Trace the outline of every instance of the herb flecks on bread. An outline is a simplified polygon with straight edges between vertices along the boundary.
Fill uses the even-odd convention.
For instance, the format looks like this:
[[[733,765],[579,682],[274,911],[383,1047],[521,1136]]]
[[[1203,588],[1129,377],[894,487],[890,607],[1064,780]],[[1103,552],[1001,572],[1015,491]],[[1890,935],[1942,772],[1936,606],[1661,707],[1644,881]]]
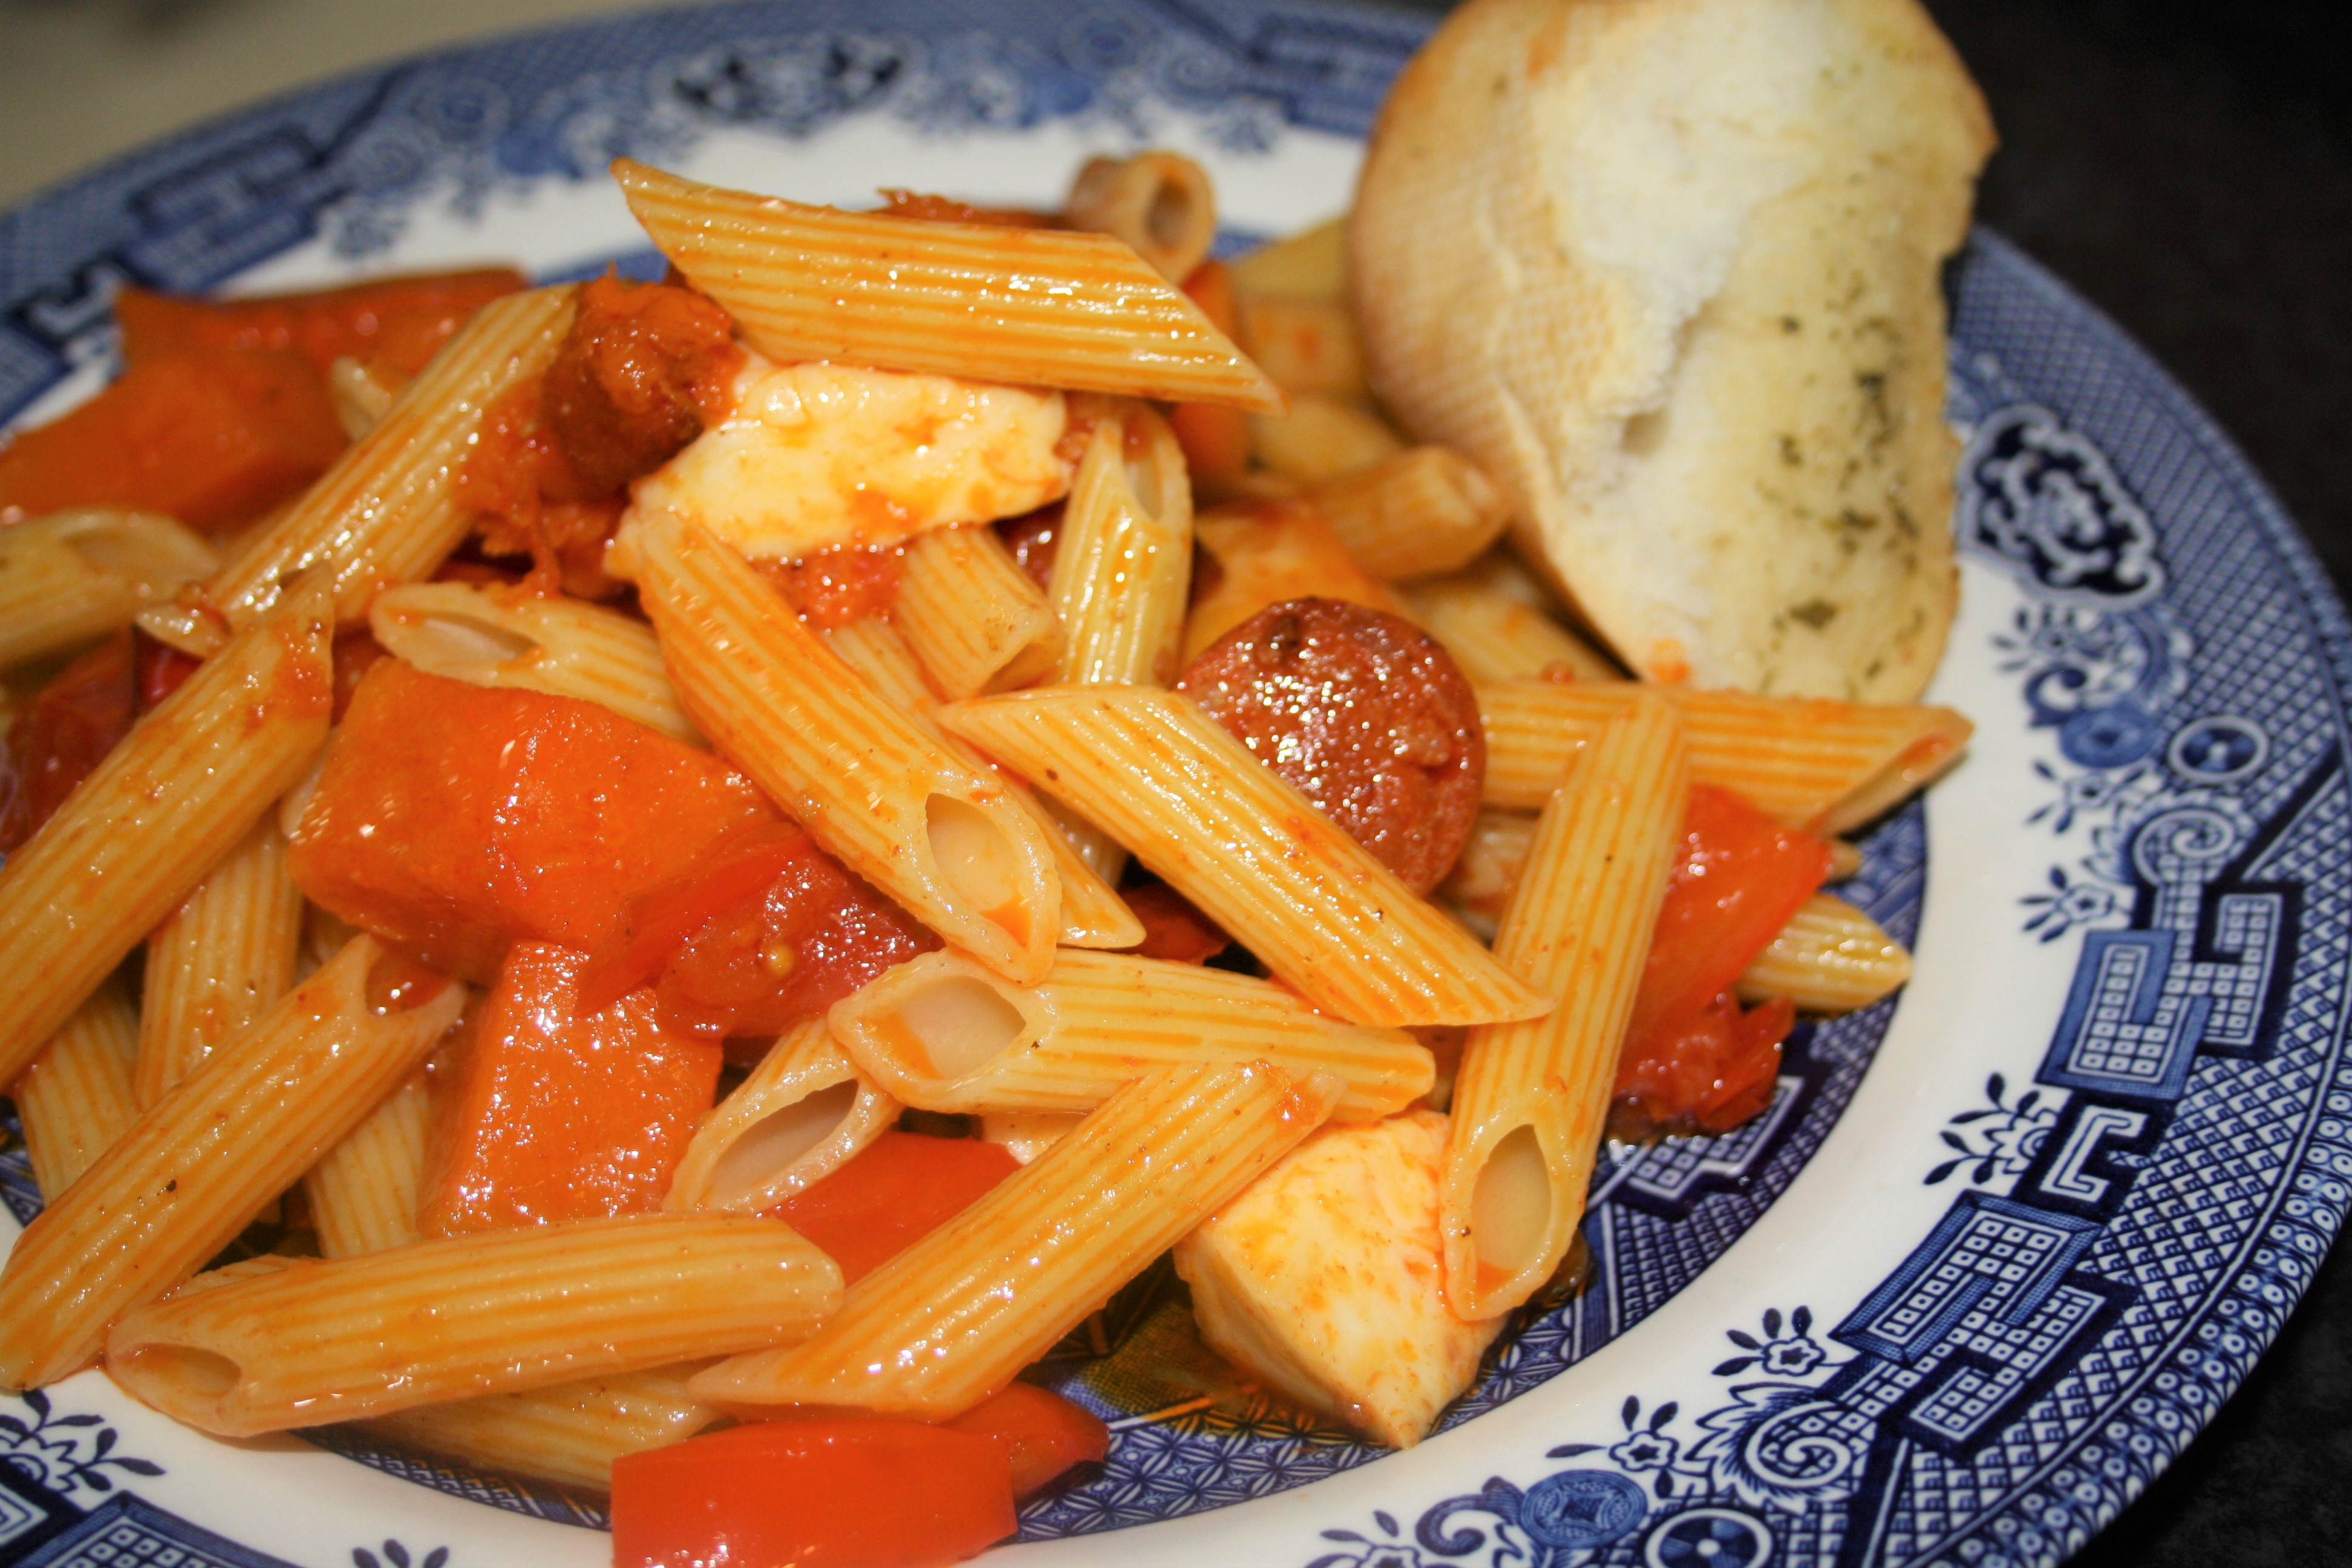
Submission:
[[[1993,141],[1981,97],[1915,0],[1474,0],[1449,19],[1398,80],[1373,135],[1349,233],[1351,276],[1372,385],[1417,437],[1465,450],[1514,494],[1521,549],[1550,570],[1591,623],[1643,675],[1780,694],[1907,701],[1925,687],[1939,657],[1958,598],[1949,523],[1955,443],[1942,419],[1946,344],[1940,264],[1964,240],[1975,176]]]

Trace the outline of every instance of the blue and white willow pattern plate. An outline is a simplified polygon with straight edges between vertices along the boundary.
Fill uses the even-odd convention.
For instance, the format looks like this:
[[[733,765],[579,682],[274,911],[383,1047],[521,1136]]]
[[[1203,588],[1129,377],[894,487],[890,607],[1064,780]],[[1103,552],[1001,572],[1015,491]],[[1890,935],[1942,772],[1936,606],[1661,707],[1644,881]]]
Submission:
[[[2279,1328],[2338,1226],[2352,1179],[2352,1068],[2340,1060],[2347,963],[2347,619],[2279,509],[2221,434],[2141,353],[2022,256],[1980,234],[1958,270],[1951,417],[1969,438],[1959,485],[1965,605],[1936,694],[1980,725],[1959,773],[1874,832],[1851,896],[1918,949],[1918,977],[1895,1003],[1796,1034],[1770,1113],[1730,1137],[1612,1151],[1596,1180],[1591,1289],[1515,1331],[1440,1436],[1400,1457],[1239,1397],[1199,1349],[1165,1272],[1143,1279],[1060,1350],[1039,1374],[1108,1417],[1117,1437],[1101,1473],[1031,1504],[1003,1563],[1263,1563],[1292,1568],[2028,1564],[2058,1560],[2116,1514],[2209,1418]],[[110,289],[256,289],[495,258],[556,278],[651,262],[602,167],[622,152],[712,180],[857,205],[886,183],[1011,203],[1052,200],[1087,152],[1171,143],[1210,163],[1234,246],[1339,211],[1380,96],[1428,24],[1373,11],[1251,0],[820,0],[702,9],[566,27],[349,78],[182,135],[0,217],[0,414],[44,418],[109,373]],[[326,1433],[232,1446],[179,1429],[90,1375],[0,1405],[0,1563],[477,1568],[605,1563],[598,1500]],[[0,1160],[0,1194],[21,1223],[38,1205],[17,1142]]]

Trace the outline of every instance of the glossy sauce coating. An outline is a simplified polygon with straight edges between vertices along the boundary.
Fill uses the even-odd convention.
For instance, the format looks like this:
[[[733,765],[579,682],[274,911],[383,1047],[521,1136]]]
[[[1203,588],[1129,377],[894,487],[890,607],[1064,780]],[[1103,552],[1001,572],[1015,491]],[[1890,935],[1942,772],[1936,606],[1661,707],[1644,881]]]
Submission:
[[[654,470],[727,413],[732,402],[730,383],[743,361],[727,315],[707,299],[684,288],[637,284],[607,276],[584,285],[572,328],[545,374],[541,406],[550,430],[579,484],[578,500],[616,499],[628,482]]]
[[[1474,825],[1485,768],[1485,745],[1475,694],[1450,658],[1438,645],[1402,618],[1345,601],[1310,596],[1267,606],[1210,646],[1186,669],[1178,686],[1273,770],[1299,790],[1417,893],[1427,894],[1457,859]]]

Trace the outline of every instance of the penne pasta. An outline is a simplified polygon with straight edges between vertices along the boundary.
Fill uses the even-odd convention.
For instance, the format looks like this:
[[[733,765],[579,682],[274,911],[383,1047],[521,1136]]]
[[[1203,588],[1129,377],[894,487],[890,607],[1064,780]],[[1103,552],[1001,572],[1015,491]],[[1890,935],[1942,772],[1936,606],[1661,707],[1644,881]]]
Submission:
[[[1738,989],[1744,1001],[1786,996],[1802,1012],[1832,1016],[1874,1005],[1909,980],[1912,955],[1864,911],[1832,894],[1816,893],[1739,977]]]
[[[1951,709],[1925,705],[1872,705],[1666,689],[1684,723],[1694,781],[1728,787],[1783,824],[1834,836],[1870,821],[1924,786],[1957,762],[1974,726]],[[1602,721],[1622,713],[1650,689],[1629,683],[1511,681],[1481,685],[1478,693],[1488,747],[1484,804],[1507,810],[1539,810],[1567,762]]]
[[[1613,663],[1546,612],[1537,584],[1505,556],[1491,555],[1470,569],[1449,577],[1415,583],[1401,591],[1413,618],[1447,650],[1473,683],[1562,678],[1580,681],[1621,681],[1625,678]]]
[[[1466,458],[1444,447],[1415,447],[1365,468],[1322,482],[1308,491],[1308,502],[1328,521],[1351,557],[1375,578],[1394,582],[1457,571],[1491,547],[1510,518],[1508,504],[1485,474]]]
[[[943,724],[1038,784],[1122,844],[1318,1008],[1360,1025],[1390,1026],[1496,1021],[1541,1016],[1552,1001],[1497,963],[1464,928],[1425,902],[1185,697],[1153,689],[1055,687],[953,704],[940,710]]]
[[[249,832],[148,937],[133,1091],[141,1110],[152,1105],[280,997],[295,982],[303,927],[304,900],[288,868],[287,843],[274,814],[266,811]]]
[[[668,1211],[728,1210],[756,1213],[772,1208],[851,1159],[896,1122],[901,1106],[866,1078],[835,1042],[824,1018],[802,1022],[778,1040],[747,1079],[706,1116],[677,1167],[664,1205]]]
[[[953,698],[1025,685],[1053,671],[1061,657],[1063,630],[1044,594],[1016,563],[992,527],[982,525],[932,530],[908,542],[893,621],[940,690]]]
[[[1407,613],[1396,595],[1356,563],[1328,521],[1309,506],[1296,502],[1256,502],[1220,508],[1202,513],[1195,522],[1198,543],[1215,569],[1191,607],[1183,633],[1182,663],[1189,665],[1219,638],[1271,605],[1306,596],[1333,597],[1402,616]]]
[[[913,717],[925,733],[967,766],[1002,781],[1009,796],[1037,826],[1061,883],[1059,943],[1066,946],[1109,949],[1130,948],[1144,940],[1144,928],[1111,884],[1044,804],[966,742],[940,728],[932,715],[940,701],[928,684],[913,652],[889,620],[871,617],[824,631],[824,643],[884,699]]]
[[[984,1141],[1003,1146],[1022,1166],[1032,1163],[1083,1121],[1083,1113],[1020,1111],[984,1114],[981,1119],[979,1136]]]
[[[1275,473],[1313,484],[1366,468],[1405,451],[1406,442],[1383,419],[1355,404],[1326,394],[1303,392],[1290,398],[1286,414],[1251,416],[1252,452],[1258,461]]]
[[[848,1405],[934,1420],[956,1415],[997,1391],[1208,1214],[1238,1193],[1323,1121],[1339,1089],[1317,1079],[1300,1083],[1263,1064],[1168,1068],[1142,1077],[1113,1095],[1053,1148],[852,1288],[832,1322],[802,1344],[731,1359],[695,1375],[688,1391],[725,1408],[745,1410],[792,1405]]]
[[[218,558],[210,543],[173,519],[152,513],[106,509],[84,509],[57,512],[0,528],[0,668],[64,649],[129,625],[142,607],[173,595],[183,584],[207,577],[219,567]]]
[[[358,1125],[329,1149],[302,1179],[322,1256],[332,1258],[358,1256],[415,1242],[421,1237],[416,1217],[427,1156],[432,1096],[426,1076],[420,1070],[394,1088]]]
[[[1402,1030],[1362,1028],[1325,1017],[1284,986],[1229,972],[1127,954],[1071,952],[1060,953],[1053,969],[1033,987],[1011,986],[961,955],[939,951],[898,965],[831,1009],[832,1036],[869,1078],[903,1103],[926,1110],[963,1113],[1089,1111],[1121,1085],[1153,1068],[1189,1064],[1266,1062],[1298,1079],[1328,1071],[1346,1086],[1331,1114],[1339,1121],[1370,1121],[1396,1112],[1429,1090],[1434,1077],[1431,1054]]]
[[[621,158],[612,168],[638,222],[679,270],[733,317],[752,346],[780,363],[812,360],[1176,401],[1279,410],[1282,394],[1193,304],[1121,240],[1095,234],[916,220],[841,211],[704,185]]]
[[[613,1461],[625,1455],[682,1442],[719,1418],[719,1411],[688,1395],[684,1369],[667,1368],[625,1373],[420,1407],[359,1424],[359,1429],[394,1441],[487,1468],[593,1490],[609,1490]]]
[[[1012,979],[1033,980],[1050,963],[1062,894],[1045,834],[996,778],[963,764],[835,656],[742,558],[698,526],[661,519],[648,523],[640,537],[638,585],[687,711],[710,738],[824,847],[944,937]]]
[[[565,285],[508,295],[483,306],[394,398],[383,419],[349,448],[311,488],[202,588],[199,604],[160,607],[143,614],[140,623],[160,639],[194,654],[208,654],[229,630],[241,628],[275,607],[290,579],[314,568],[324,568],[339,624],[351,625],[363,618],[373,595],[387,585],[426,578],[465,536],[474,518],[454,497],[457,477],[491,405],[544,370],[571,324],[575,289]]]
[[[11,1080],[117,963],[175,908],[309,766],[326,733],[331,700],[331,620],[323,584],[299,589],[279,612],[241,633],[141,721],[71,795],[54,816],[0,868],[0,993],[10,999],[0,1014],[0,1083]]]
[[[119,1139],[136,1117],[131,1074],[137,1032],[137,1014],[110,983],[94,992],[7,1090],[16,1103],[34,1177],[46,1203],[53,1203]]]
[[[463,987],[446,984],[402,1012],[379,1011],[370,1001],[383,950],[361,937],[138,1119],[74,1186],[27,1226],[0,1272],[0,1388],[20,1389],[49,1384],[90,1363],[110,1322],[189,1278],[407,1076],[455,1021],[463,1005]]]
[[[109,1375],[142,1402],[201,1430],[247,1436],[665,1366],[688,1359],[778,1345],[803,1337],[832,1314],[841,1300],[841,1275],[834,1261],[780,1221],[736,1215],[646,1215],[554,1224],[425,1242],[342,1260],[297,1259],[271,1272],[170,1296],[126,1313],[106,1338]]]
[[[1343,300],[1242,291],[1237,300],[1240,343],[1275,383],[1291,395],[1320,395],[1363,403],[1370,397],[1353,315]]]
[[[680,707],[652,629],[634,617],[588,603],[462,583],[416,583],[392,588],[377,596],[368,614],[372,634],[387,651],[427,672],[485,687],[516,688],[589,700],[691,745],[704,743]]]
[[[1617,1063],[1659,910],[1680,847],[1689,771],[1675,709],[1651,691],[1596,732],[1543,811],[1524,873],[1500,923],[1496,955],[1560,1002],[1545,1018],[1472,1029],[1454,1084],[1441,1195],[1446,1299],[1455,1317],[1469,1322],[1493,1319],[1525,1302],[1549,1279],[1574,1241],[1615,1080]]]
[[[406,378],[379,362],[363,362],[351,355],[338,356],[330,366],[328,382],[337,416],[348,437],[355,442],[364,437],[384,418]]]
[[[1071,228],[1109,234],[1126,242],[1163,278],[1180,285],[1208,256],[1218,228],[1214,195],[1206,172],[1192,158],[1157,149],[1119,159],[1095,157],[1083,165],[1065,203],[1064,216]]]

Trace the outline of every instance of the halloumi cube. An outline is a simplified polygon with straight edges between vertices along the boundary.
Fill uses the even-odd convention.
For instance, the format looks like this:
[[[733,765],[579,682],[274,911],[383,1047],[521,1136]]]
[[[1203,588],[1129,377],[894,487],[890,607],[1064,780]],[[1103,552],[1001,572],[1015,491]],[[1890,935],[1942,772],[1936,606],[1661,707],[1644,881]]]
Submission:
[[[1502,1321],[1465,1324],[1444,1304],[1438,1198],[1447,1118],[1427,1110],[1320,1131],[1179,1243],[1174,1255],[1178,1271],[1191,1285],[1198,1328],[1211,1346],[1289,1398],[1394,1448],[1410,1447],[1426,1435],[1444,1408],[1470,1386]]]

